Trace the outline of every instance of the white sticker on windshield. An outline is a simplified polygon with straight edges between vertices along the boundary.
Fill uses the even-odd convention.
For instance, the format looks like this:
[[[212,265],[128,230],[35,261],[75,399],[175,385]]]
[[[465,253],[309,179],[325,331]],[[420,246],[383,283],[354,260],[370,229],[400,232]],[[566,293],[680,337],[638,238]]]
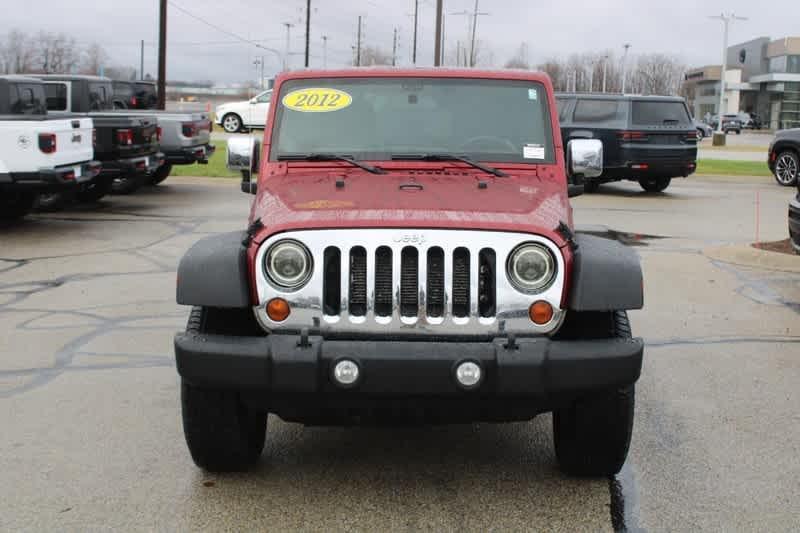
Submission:
[[[534,100],[535,102],[538,98],[538,93],[537,89],[533,88],[532,88],[528,90],[528,96],[529,100]]]
[[[537,144],[526,144],[523,148],[523,157],[526,159],[538,159],[542,160],[545,159],[545,150],[544,146]]]

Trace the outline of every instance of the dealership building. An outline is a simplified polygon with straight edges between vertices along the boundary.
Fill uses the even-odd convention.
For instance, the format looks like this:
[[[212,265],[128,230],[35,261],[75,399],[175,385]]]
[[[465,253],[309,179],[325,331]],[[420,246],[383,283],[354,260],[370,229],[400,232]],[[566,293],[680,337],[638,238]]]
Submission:
[[[723,113],[737,113],[741,111],[756,114],[765,126],[774,129],[800,127],[800,37],[788,37],[776,40],[763,37],[729,47],[727,53],[726,78]],[[687,72],[684,92],[695,117],[701,120],[708,115],[718,114],[720,94],[721,65],[711,65],[693,69]]]

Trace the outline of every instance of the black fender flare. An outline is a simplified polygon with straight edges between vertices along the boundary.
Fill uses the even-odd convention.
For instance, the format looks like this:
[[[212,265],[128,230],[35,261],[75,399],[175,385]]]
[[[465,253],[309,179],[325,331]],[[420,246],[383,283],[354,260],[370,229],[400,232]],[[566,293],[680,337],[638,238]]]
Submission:
[[[178,304],[185,305],[226,308],[239,308],[251,306],[248,277],[247,250],[243,243],[248,237],[247,231],[237,231],[203,238],[192,246],[181,259],[178,268],[176,298]]]
[[[643,305],[643,276],[639,256],[634,250],[618,242],[591,235],[577,233],[575,237],[577,248],[574,253],[569,296],[567,302],[567,309],[575,311],[612,311],[641,309]]]

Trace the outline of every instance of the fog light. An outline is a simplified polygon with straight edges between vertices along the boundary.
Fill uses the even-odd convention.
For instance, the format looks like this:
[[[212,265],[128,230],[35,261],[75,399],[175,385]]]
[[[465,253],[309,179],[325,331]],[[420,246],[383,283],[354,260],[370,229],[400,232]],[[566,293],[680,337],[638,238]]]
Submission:
[[[358,364],[351,360],[345,359],[336,363],[333,370],[333,378],[340,386],[351,386],[357,383],[360,376],[360,372]]]
[[[554,312],[552,307],[548,302],[539,300],[533,303],[529,309],[529,314],[531,321],[538,325],[544,325],[548,323],[552,320]]]
[[[279,298],[274,298],[267,303],[266,310],[268,317],[275,322],[281,322],[287,319],[291,311],[288,303],[286,300]]]
[[[482,377],[482,371],[480,366],[476,362],[467,361],[458,365],[455,372],[456,379],[460,385],[466,388],[473,388],[480,384]]]

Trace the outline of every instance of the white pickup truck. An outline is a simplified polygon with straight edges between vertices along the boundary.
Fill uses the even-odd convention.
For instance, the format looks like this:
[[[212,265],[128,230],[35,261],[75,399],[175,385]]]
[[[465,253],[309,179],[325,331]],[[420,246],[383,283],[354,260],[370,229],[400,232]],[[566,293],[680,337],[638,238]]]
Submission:
[[[92,119],[87,117],[69,116],[55,118],[47,116],[44,89],[41,80],[20,76],[0,76],[0,221],[21,218],[31,211],[37,195],[78,187],[80,183],[90,180],[100,172],[101,164],[93,160],[94,150],[94,131]]]

